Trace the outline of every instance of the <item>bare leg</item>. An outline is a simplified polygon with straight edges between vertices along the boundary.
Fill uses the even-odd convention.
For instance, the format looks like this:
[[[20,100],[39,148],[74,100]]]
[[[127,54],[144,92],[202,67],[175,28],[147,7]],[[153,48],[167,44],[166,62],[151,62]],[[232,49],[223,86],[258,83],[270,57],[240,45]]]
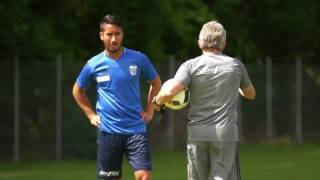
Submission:
[[[137,180],[149,180],[153,179],[151,177],[151,171],[147,170],[139,170],[134,172],[135,178]]]

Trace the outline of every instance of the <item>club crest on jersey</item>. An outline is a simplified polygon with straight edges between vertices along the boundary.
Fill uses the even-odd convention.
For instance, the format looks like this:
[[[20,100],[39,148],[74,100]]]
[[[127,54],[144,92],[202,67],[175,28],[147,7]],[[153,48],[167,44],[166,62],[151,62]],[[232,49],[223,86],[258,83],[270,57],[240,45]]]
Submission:
[[[137,65],[130,65],[129,67],[129,71],[132,76],[135,76],[137,73],[137,67],[138,69]]]

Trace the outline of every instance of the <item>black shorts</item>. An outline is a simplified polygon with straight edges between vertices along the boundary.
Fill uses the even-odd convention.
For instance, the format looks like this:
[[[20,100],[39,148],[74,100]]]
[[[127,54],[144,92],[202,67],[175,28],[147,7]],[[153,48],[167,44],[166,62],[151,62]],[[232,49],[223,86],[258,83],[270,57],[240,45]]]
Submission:
[[[139,170],[151,170],[151,156],[150,147],[148,143],[147,135],[146,133],[142,133],[130,135],[111,134],[103,131],[98,131],[98,160],[97,164],[98,168],[98,177],[106,179],[120,178],[122,173],[121,166],[122,168],[123,154],[125,154],[130,164],[134,171]]]

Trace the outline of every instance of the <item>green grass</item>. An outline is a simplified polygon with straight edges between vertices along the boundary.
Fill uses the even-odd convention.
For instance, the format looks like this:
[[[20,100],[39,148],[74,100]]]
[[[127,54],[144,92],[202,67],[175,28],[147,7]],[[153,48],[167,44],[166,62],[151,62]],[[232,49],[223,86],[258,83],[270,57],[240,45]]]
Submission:
[[[302,146],[294,145],[276,145],[272,146],[260,145],[242,146],[241,163],[242,175],[243,179],[248,180],[312,180],[316,180],[320,179],[320,144],[316,145],[306,145]]]
[[[320,176],[320,145],[306,145],[302,146],[288,145],[241,145],[241,165],[242,179],[247,180],[317,180]],[[89,161],[75,160],[69,160],[61,162],[22,162],[17,164],[13,163],[0,163],[0,180],[85,180],[96,179],[96,165],[95,160]],[[184,151],[153,151],[153,180],[186,180],[186,156]],[[124,168],[124,172],[123,180],[133,180],[132,170],[125,161]]]

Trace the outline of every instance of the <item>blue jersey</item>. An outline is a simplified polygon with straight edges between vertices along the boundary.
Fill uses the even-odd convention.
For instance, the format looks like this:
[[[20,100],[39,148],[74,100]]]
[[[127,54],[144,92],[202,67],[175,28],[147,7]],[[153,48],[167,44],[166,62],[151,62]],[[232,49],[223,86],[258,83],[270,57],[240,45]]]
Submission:
[[[126,48],[124,48],[124,51],[120,58],[116,60],[110,58],[103,52],[91,58],[83,68],[77,79],[77,84],[83,89],[87,89],[92,83],[96,83],[97,97],[96,110],[101,119],[101,123],[99,129],[110,133],[125,134],[132,134],[146,132],[146,126],[140,114],[143,111],[141,103],[140,90],[140,81],[141,77],[149,81],[153,80],[157,77],[157,73],[147,56],[137,51]]]

